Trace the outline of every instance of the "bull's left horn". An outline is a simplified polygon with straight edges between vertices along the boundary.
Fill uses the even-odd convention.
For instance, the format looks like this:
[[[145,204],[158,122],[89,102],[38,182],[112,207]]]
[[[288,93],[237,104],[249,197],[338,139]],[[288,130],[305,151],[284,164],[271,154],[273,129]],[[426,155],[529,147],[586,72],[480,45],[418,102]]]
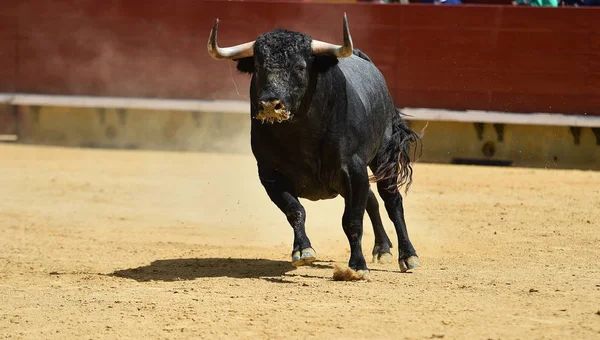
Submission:
[[[344,13],[343,21],[343,25],[344,45],[342,46],[337,45],[324,42],[317,40],[313,40],[311,45],[313,54],[317,55],[322,54],[330,54],[334,55],[339,58],[345,58],[351,56],[353,53],[353,44],[349,29],[348,24],[346,13]]]
[[[246,43],[224,48],[219,47],[217,43],[217,34],[219,22],[218,17],[211,31],[207,46],[209,55],[215,59],[220,60],[224,60],[239,59],[247,57],[252,57],[254,52],[254,41],[248,42]]]

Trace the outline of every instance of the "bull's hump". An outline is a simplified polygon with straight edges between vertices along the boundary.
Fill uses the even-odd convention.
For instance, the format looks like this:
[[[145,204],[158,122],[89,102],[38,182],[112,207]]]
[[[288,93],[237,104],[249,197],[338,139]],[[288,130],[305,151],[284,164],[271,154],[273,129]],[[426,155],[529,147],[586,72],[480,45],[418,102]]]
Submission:
[[[347,58],[340,59],[339,66],[342,71],[346,77],[354,81],[367,81],[380,82],[383,78],[383,77],[375,65],[371,62],[356,55],[352,55]]]
[[[353,89],[355,93],[359,96],[362,102],[365,107],[371,107],[372,103],[370,102],[375,98],[380,98],[381,94],[387,92],[385,79],[375,65],[371,62],[356,55],[353,55],[347,58],[340,59],[339,66],[345,77],[348,83],[347,85]]]

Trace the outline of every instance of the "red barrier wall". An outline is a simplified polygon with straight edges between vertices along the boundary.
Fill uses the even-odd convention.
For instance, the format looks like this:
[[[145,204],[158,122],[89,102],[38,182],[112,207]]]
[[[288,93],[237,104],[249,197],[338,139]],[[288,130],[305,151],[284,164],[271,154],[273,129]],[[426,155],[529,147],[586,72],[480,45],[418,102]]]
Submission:
[[[347,12],[355,45],[371,56],[384,74],[398,106],[458,109],[474,109],[519,112],[552,112],[600,115],[600,10],[592,8],[535,8],[504,6],[449,6],[348,3],[265,2],[243,1],[149,0],[142,2],[119,0],[3,0],[0,9],[0,92],[15,92],[213,99],[241,99],[247,97],[248,77],[236,73],[234,63],[212,60],[206,53],[206,40],[216,17],[221,19],[219,38],[222,46],[255,39],[258,34],[278,26],[305,32],[318,39],[341,43],[342,12]],[[242,96],[237,96],[235,84]]]

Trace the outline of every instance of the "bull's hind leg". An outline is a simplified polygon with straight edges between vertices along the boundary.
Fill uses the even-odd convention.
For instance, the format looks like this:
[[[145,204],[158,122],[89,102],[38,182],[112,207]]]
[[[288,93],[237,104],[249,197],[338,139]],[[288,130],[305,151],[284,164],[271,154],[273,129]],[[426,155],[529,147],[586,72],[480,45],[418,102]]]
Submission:
[[[316,258],[316,254],[305,231],[305,225],[306,215],[304,207],[301,205],[297,197],[285,179],[277,173],[272,171],[259,170],[260,179],[270,198],[286,216],[288,221],[292,228],[294,233],[294,238],[292,254],[292,266],[299,266],[313,262]]]
[[[419,266],[418,257],[408,235],[404,214],[402,200],[403,200],[398,188],[398,184],[405,184],[409,185],[412,177],[411,158],[411,146],[420,144],[420,137],[408,128],[397,112],[392,116],[391,129],[391,134],[386,135],[378,154],[370,165],[371,169],[378,179],[377,186],[379,194],[383,200],[389,217],[394,224],[398,239],[399,263],[400,269],[403,273],[408,270]]]
[[[391,219],[394,224],[398,239],[399,258],[398,261],[400,269],[403,272],[420,266],[417,254],[409,238],[405,221],[402,201],[403,201],[402,197],[393,178],[387,180],[383,180],[377,183],[378,191],[383,200],[390,219]]]
[[[374,247],[372,252],[373,258],[373,262],[386,263],[390,263],[392,260],[391,248],[392,244],[383,226],[382,220],[379,211],[379,204],[375,195],[372,190],[369,189],[368,199],[366,209],[372,224],[375,238]]]

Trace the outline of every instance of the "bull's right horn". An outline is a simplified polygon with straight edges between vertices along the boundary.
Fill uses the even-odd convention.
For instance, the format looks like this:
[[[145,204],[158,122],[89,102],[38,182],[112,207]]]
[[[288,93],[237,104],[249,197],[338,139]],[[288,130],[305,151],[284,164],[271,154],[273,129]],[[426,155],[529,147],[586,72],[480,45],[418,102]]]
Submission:
[[[351,56],[353,53],[353,44],[349,29],[348,24],[346,13],[344,13],[343,22],[344,45],[341,46],[324,42],[317,40],[313,40],[311,45],[313,54],[317,55],[322,54],[331,54],[339,58],[345,58]]]
[[[226,60],[239,59],[247,57],[252,57],[254,52],[254,41],[249,42],[242,44],[224,48],[219,47],[217,43],[217,34],[219,22],[218,17],[211,31],[207,46],[208,52],[212,58],[219,60]]]

